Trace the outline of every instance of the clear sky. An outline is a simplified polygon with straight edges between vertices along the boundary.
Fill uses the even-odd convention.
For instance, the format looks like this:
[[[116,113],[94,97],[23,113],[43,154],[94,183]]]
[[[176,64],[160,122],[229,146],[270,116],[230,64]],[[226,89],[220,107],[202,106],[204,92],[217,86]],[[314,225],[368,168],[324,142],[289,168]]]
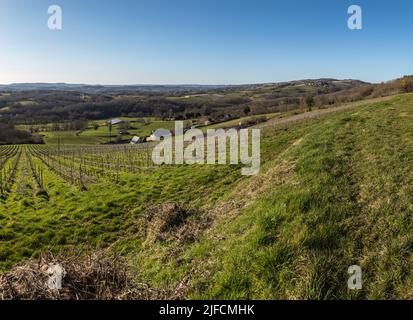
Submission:
[[[57,82],[103,84],[231,84],[286,81],[296,79],[326,77],[358,79],[375,82],[385,81],[407,74],[413,74],[413,0],[360,0],[356,1],[326,0],[116,0],[0,0],[0,83],[27,82]],[[355,31],[347,29],[347,8],[354,3],[363,8],[363,29]],[[63,11],[63,29],[59,31],[50,31],[47,26],[48,15],[47,10],[51,4],[60,5]]]

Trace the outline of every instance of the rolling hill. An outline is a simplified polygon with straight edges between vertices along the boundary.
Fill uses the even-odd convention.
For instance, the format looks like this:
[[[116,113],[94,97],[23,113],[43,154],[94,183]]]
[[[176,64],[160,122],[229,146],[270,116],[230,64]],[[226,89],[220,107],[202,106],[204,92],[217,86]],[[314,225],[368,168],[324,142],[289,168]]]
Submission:
[[[0,200],[0,238],[1,268],[6,271],[25,259],[38,257],[40,253],[51,249],[55,252],[81,247],[86,251],[108,248],[126,259],[136,282],[143,285],[147,298],[238,299],[408,299],[413,297],[413,232],[413,94],[401,95],[349,104],[332,112],[313,111],[300,118],[274,119],[262,126],[261,156],[262,164],[260,174],[253,177],[240,177],[239,166],[207,166],[191,165],[155,167],[99,178],[99,172],[85,171],[91,178],[83,191],[56,175],[60,167],[56,161],[55,171],[45,168],[42,174],[42,184],[47,195],[29,196],[37,188],[29,179],[16,181],[12,195]],[[16,177],[29,170],[30,157],[34,159],[35,172],[41,165],[44,149],[28,149],[21,154]],[[352,265],[359,265],[363,273],[363,286],[361,291],[348,290],[348,267]],[[64,168],[72,156],[63,157],[60,166]],[[87,156],[83,163],[94,160]]]

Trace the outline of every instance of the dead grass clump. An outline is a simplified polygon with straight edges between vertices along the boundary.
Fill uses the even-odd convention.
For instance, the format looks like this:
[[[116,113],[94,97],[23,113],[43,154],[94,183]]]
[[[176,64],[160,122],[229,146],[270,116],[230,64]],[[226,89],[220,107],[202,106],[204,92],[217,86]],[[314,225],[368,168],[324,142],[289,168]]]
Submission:
[[[86,255],[76,254],[62,254],[55,256],[50,253],[41,255],[37,260],[31,260],[21,263],[8,272],[0,275],[0,299],[48,300],[53,299],[72,300],[92,300],[96,299],[107,300],[142,299],[156,299],[156,294],[145,285],[134,284],[126,261],[118,255],[102,251]],[[64,268],[64,275],[61,289],[50,289],[48,283],[50,276],[48,272],[49,267],[58,264]]]
[[[154,206],[149,210],[150,216],[150,220],[152,221],[152,225],[157,228],[159,232],[163,233],[167,232],[172,231],[185,223],[188,217],[192,215],[191,211],[185,209],[181,207],[174,203],[167,203],[156,206]]]
[[[157,241],[164,242],[170,240],[176,240],[181,243],[190,243],[195,241],[202,230],[208,226],[208,216],[196,210],[185,208],[175,203],[165,203],[167,204],[155,205],[147,208],[147,239],[150,241]]]

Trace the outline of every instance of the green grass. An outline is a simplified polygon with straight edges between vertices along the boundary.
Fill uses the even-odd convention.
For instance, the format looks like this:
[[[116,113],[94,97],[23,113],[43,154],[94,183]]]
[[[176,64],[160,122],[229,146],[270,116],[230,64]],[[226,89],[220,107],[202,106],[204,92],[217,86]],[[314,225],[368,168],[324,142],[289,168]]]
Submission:
[[[57,131],[42,132],[39,134],[45,135],[45,144],[58,144],[59,140],[62,145],[66,144],[69,145],[88,145],[106,143],[110,141],[114,141],[121,130],[122,130],[120,125],[114,125],[112,128],[112,132],[110,132],[108,126],[105,124],[107,120],[95,121],[99,126],[96,130],[91,127],[92,120],[87,128],[87,129],[81,132],[75,131],[71,131],[55,132]],[[170,130],[174,130],[175,126],[175,121],[164,121],[153,118],[145,118],[148,123],[136,122],[132,122],[141,118],[132,118],[120,117],[121,120],[130,121],[131,129],[127,130],[129,134],[122,135],[122,139],[127,140],[136,135],[142,137],[150,136],[153,131],[161,128]],[[192,121],[185,121],[187,125]]]
[[[264,161],[262,179],[266,186],[250,199],[246,208],[235,213],[221,212],[210,229],[197,243],[184,246],[176,257],[170,257],[170,251],[160,244],[141,247],[137,258],[131,258],[149,281],[162,288],[177,285],[188,273],[191,278],[187,296],[196,299],[370,299],[411,298],[413,248],[412,244],[413,162],[413,96],[402,96],[390,102],[380,103],[299,125],[264,139],[262,148]],[[348,267],[354,264],[361,265],[363,272],[363,290],[354,292],[347,289]],[[235,185],[232,194],[223,197],[222,202],[234,199],[242,204],[253,185],[253,178]]]
[[[413,96],[402,96],[390,102],[372,105],[305,126],[301,143],[293,147],[282,157],[292,171],[281,173],[272,181],[264,194],[250,204],[235,221],[217,227],[217,231],[228,238],[220,244],[208,244],[212,251],[212,276],[207,279],[200,277],[194,286],[191,297],[196,298],[292,299],[409,298],[412,294],[413,268],[412,223],[413,205]],[[360,265],[364,273],[364,287],[360,292],[352,292],[347,289],[347,268],[354,264]],[[211,240],[207,239],[198,246],[204,246]],[[277,166],[279,159],[272,166]]]
[[[63,131],[57,132],[53,131],[51,132],[43,132],[40,134],[44,135],[44,140],[46,144],[56,145],[60,142],[61,145],[91,145],[103,143],[109,141],[108,136],[101,135],[86,135],[80,134],[76,131]],[[114,138],[111,139],[114,140]]]
[[[413,95],[402,95],[390,100],[356,108],[275,131],[271,128],[262,132],[262,166],[260,174],[254,177],[241,177],[240,166],[162,166],[147,174],[123,174],[119,184],[101,181],[82,192],[68,185],[50,172],[45,172],[45,186],[50,198],[26,196],[31,188],[20,188],[16,184],[13,194],[5,200],[0,200],[0,267],[6,269],[22,259],[31,257],[50,247],[54,250],[84,245],[103,247],[113,244],[115,249],[128,256],[132,269],[139,272],[139,281],[145,281],[154,289],[175,289],[185,279],[184,297],[200,299],[371,299],[413,298],[413,266]],[[144,208],[150,204],[177,202],[199,213],[188,220],[188,226],[201,226],[205,217],[209,222],[190,241],[174,233],[164,241],[151,240],[147,233],[151,226]],[[355,264],[361,266],[363,273],[363,288],[360,292],[347,290],[348,267]]]
[[[88,244],[94,246],[107,246],[120,237],[127,235],[130,230],[134,230],[136,222],[142,214],[142,207],[148,203],[179,202],[192,203],[193,206],[201,206],[205,200],[212,201],[219,197],[221,193],[230,188],[232,182],[240,179],[238,167],[210,166],[195,169],[190,166],[174,167],[158,167],[150,174],[122,174],[120,183],[115,183],[102,181],[92,185],[87,191],[80,192],[77,187],[71,186],[47,169],[44,173],[45,187],[50,199],[42,197],[33,197],[33,193],[29,191],[20,193],[20,185],[29,179],[18,179],[9,197],[0,201],[0,222],[2,227],[0,233],[0,268],[9,267],[13,264],[25,258],[35,256],[49,247],[59,251],[66,246]],[[40,161],[36,158],[35,166],[41,165]],[[208,199],[202,196],[208,193]],[[21,167],[17,175],[20,176]]]

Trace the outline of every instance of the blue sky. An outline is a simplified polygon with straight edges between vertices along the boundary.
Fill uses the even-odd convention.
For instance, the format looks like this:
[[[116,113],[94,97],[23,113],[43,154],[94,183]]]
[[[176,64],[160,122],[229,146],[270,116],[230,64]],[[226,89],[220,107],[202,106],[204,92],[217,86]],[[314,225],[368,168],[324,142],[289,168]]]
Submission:
[[[103,84],[230,84],[284,81],[296,79],[325,77],[352,78],[375,82],[385,81],[413,72],[413,0],[375,0],[353,1],[331,0],[291,0],[287,1],[267,0],[23,0],[0,0],[0,83],[27,82],[57,82]],[[355,31],[347,29],[347,8],[354,3],[363,8],[363,29]],[[61,5],[63,12],[63,31],[50,31],[47,26],[48,15],[47,10],[51,4]]]

